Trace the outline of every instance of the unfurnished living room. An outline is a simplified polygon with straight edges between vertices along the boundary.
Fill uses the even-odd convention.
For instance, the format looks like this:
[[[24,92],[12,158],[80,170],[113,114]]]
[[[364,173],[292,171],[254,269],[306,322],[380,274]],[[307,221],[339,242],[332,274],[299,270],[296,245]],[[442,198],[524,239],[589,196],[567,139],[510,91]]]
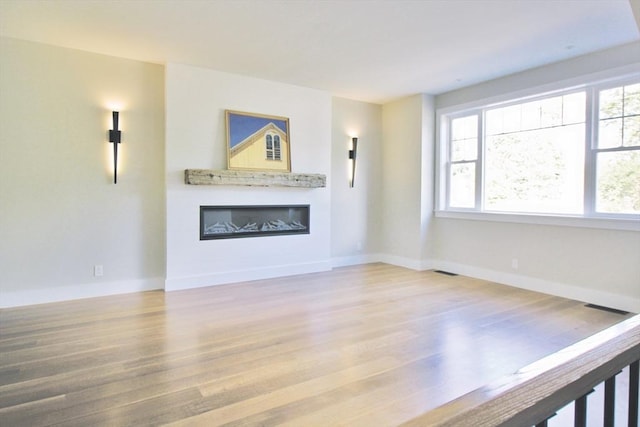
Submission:
[[[640,335],[640,0],[0,0],[0,425],[5,426],[534,426],[638,426]]]

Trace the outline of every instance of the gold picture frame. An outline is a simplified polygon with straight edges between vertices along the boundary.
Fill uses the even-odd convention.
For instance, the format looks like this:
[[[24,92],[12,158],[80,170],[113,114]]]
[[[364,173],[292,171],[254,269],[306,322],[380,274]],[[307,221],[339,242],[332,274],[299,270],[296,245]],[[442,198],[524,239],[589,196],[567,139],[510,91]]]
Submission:
[[[243,112],[230,110],[225,110],[227,139],[227,161],[228,169],[245,170],[291,172],[289,119],[285,117]]]

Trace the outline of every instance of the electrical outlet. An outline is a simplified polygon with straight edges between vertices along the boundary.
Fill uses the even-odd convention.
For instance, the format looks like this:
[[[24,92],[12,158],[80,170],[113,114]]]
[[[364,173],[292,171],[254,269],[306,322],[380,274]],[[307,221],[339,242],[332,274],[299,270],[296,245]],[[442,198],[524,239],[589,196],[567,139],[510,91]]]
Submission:
[[[519,262],[517,258],[513,258],[511,262],[511,267],[514,269],[518,269],[519,267]]]
[[[94,271],[93,269],[94,277],[98,277],[103,276],[104,272],[103,269],[103,265],[94,265]]]

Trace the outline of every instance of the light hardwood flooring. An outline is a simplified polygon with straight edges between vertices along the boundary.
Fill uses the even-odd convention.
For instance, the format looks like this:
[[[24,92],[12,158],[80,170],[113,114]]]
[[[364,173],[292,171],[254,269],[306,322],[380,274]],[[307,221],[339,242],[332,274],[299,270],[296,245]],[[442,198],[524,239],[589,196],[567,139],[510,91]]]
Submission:
[[[381,263],[341,268],[328,272],[167,293],[157,291],[0,310],[0,426],[136,426],[169,424],[179,426],[249,425],[280,426],[390,426],[399,424],[471,390],[629,317],[585,307],[582,303],[460,276],[449,276],[430,271],[418,272]]]

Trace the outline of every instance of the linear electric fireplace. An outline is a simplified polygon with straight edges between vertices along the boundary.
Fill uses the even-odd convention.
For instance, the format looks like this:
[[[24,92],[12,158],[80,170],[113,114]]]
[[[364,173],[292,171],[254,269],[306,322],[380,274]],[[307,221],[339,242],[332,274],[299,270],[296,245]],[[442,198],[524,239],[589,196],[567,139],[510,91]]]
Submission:
[[[310,234],[309,205],[272,206],[267,204],[266,206],[200,206],[200,240],[220,239],[267,236],[271,235]]]

